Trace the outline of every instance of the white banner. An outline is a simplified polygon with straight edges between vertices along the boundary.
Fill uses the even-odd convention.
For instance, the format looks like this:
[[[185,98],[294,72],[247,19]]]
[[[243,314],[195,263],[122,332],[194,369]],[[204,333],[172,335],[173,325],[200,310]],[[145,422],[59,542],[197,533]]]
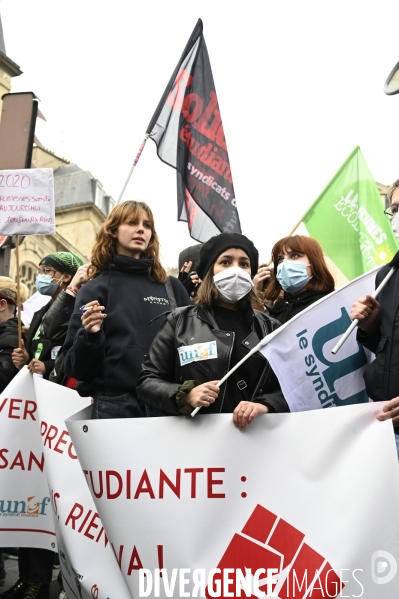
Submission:
[[[375,417],[382,406],[371,403],[344,407],[340,410],[319,410],[293,414],[270,414],[258,417],[244,433],[233,426],[232,415],[199,415],[195,419],[175,417],[146,419],[88,420],[78,414],[66,422],[97,509],[114,549],[132,597],[179,597],[202,596],[207,585],[207,597],[261,596],[267,590],[269,596],[305,598],[336,597],[343,587],[342,597],[363,597],[367,599],[391,599],[399,595],[399,578],[396,574],[399,557],[399,483],[397,457],[391,422],[378,422]],[[85,527],[83,513],[76,515],[76,527]],[[249,594],[240,593],[241,585]]]
[[[54,515],[56,536],[65,588],[69,598],[75,597],[83,599],[130,599],[130,595],[120,571],[110,543],[102,525],[64,422],[65,418],[87,406],[91,401],[87,398],[82,398],[73,390],[55,384],[35,376],[34,380],[48,480]]]
[[[9,235],[18,234],[55,234],[55,215],[53,169],[46,168],[42,169],[0,170],[0,233]]]
[[[35,547],[56,550],[56,541],[47,480],[44,470],[44,458],[32,375],[25,366],[0,395],[0,547]]]
[[[351,323],[350,314],[353,303],[360,297],[373,293],[377,268],[351,282],[310,306],[266,338],[266,344],[261,351],[269,361],[279,381],[286,400],[292,412],[360,403],[369,401],[363,377],[363,371],[371,359],[371,354],[360,344],[356,342],[356,329],[335,356],[330,352]]]

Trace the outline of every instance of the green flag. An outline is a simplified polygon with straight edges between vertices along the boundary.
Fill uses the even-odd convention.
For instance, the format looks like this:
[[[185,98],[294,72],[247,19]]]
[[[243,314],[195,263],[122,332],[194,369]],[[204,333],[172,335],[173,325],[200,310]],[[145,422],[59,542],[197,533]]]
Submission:
[[[398,243],[392,231],[390,223],[383,212],[384,209],[377,186],[369,170],[359,147],[356,147],[332,180],[306,213],[302,220],[310,236],[319,242],[324,252],[336,265],[347,278],[351,280],[379,265],[389,262],[399,248]]]

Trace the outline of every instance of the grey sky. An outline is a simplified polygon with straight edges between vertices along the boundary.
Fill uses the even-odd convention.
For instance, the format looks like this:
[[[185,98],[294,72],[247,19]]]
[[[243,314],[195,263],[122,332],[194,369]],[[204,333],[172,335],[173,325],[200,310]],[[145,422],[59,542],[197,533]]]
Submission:
[[[13,81],[13,91],[34,91],[41,100],[41,109],[48,121],[37,130],[43,144],[92,172],[110,194],[117,197],[156,105],[198,17],[202,18],[225,131],[243,232],[253,239],[263,257],[269,256],[272,244],[290,231],[356,145],[360,146],[375,180],[388,184],[399,177],[399,150],[396,134],[399,127],[399,97],[387,97],[383,92],[384,79],[399,58],[395,26],[399,16],[399,6],[389,1],[341,0],[276,2],[269,0],[240,3],[218,0],[190,3],[178,0],[147,2],[87,0],[34,0],[1,0],[0,7],[7,53],[25,73]],[[165,264],[176,264],[179,251],[191,243],[185,223],[176,223],[176,194],[175,171],[158,160],[153,142],[149,141],[124,198],[146,200],[154,211]]]

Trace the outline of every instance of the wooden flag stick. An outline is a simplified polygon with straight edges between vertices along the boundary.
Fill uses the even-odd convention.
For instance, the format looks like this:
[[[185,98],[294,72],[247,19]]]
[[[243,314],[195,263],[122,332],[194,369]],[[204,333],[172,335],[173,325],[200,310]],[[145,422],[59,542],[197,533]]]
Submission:
[[[16,235],[16,257],[17,279],[17,303],[18,311],[17,309],[18,317],[18,345],[22,350],[22,332],[21,311],[20,288],[20,275],[19,252],[19,237],[20,236]]]

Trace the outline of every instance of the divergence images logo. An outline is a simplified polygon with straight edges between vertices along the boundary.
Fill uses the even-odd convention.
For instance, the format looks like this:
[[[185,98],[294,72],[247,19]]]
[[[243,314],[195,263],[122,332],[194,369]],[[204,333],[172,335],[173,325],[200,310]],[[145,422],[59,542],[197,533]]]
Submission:
[[[371,576],[374,583],[379,584],[386,584],[392,581],[397,572],[397,564],[396,560],[392,554],[383,550],[379,550],[374,552],[371,558]]]
[[[31,496],[24,500],[0,500],[0,516],[34,517],[38,517],[42,515],[46,516],[46,508],[50,501],[50,497],[45,497],[40,501],[35,500],[35,496]]]
[[[216,574],[213,581],[222,580],[224,569],[235,569],[230,578],[235,581],[230,588],[236,588],[235,572],[239,568],[245,575],[246,569],[251,569],[252,576],[258,569],[265,568],[265,573],[259,581],[259,590],[267,594],[267,569],[275,569],[277,573],[273,577],[273,595],[282,599],[287,599],[294,597],[301,599],[314,587],[311,595],[312,599],[318,599],[324,597],[336,598],[345,586],[325,558],[304,542],[305,535],[300,531],[262,506],[258,504],[240,534],[235,534],[217,567],[221,570],[221,574]],[[211,597],[207,587],[206,597]]]

